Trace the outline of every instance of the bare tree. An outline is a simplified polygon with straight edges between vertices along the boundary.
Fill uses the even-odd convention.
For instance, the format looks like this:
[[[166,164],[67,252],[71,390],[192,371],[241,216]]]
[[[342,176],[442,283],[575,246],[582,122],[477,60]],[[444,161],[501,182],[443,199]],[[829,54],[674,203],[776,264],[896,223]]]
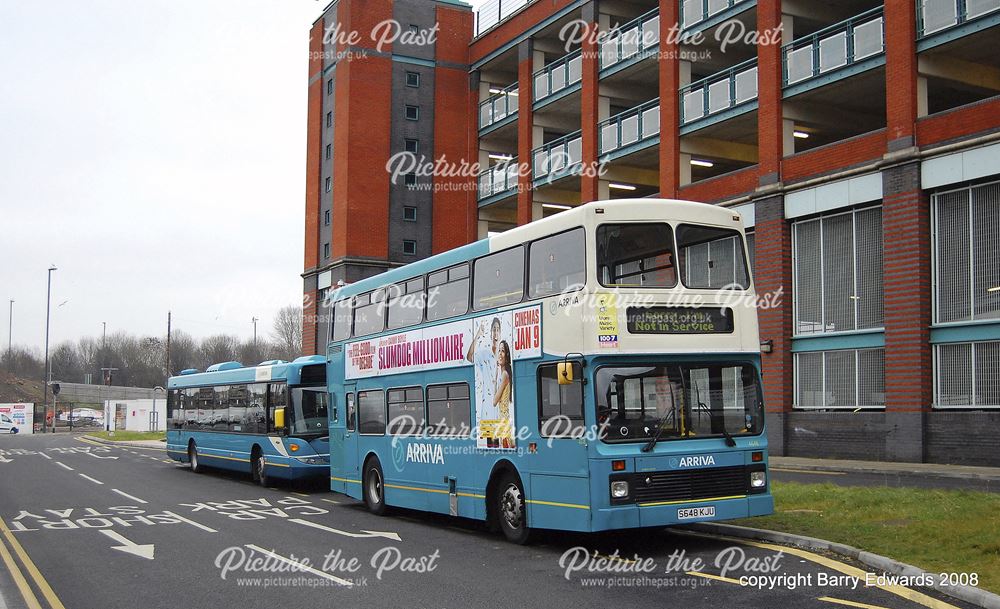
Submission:
[[[275,317],[271,335],[280,358],[290,361],[301,355],[302,351],[303,314],[301,305],[289,305],[279,310]]]

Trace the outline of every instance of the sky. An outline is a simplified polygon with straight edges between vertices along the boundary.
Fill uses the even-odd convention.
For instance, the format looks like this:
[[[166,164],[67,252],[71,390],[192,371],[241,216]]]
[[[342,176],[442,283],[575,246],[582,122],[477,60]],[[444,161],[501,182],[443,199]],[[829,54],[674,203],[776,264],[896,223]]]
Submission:
[[[101,334],[104,321],[110,334],[119,330],[142,335],[165,335],[168,310],[173,314],[173,326],[198,338],[225,332],[249,339],[257,316],[259,334],[266,335],[279,308],[302,301],[308,31],[327,0],[50,0],[4,0],[0,5],[0,338],[6,348],[9,300],[13,299],[13,344],[41,349],[44,342],[47,269],[53,264],[50,344]]]

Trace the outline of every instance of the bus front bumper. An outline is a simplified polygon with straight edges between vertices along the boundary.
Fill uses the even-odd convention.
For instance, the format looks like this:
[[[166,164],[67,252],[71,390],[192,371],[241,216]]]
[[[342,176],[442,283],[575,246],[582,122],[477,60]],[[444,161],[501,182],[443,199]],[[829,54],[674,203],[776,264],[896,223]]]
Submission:
[[[658,527],[700,522],[738,519],[770,514],[774,512],[774,498],[769,492],[752,495],[728,498],[712,498],[701,500],[679,502],[640,504],[634,504],[594,509],[591,522],[593,531],[609,530],[623,528]]]

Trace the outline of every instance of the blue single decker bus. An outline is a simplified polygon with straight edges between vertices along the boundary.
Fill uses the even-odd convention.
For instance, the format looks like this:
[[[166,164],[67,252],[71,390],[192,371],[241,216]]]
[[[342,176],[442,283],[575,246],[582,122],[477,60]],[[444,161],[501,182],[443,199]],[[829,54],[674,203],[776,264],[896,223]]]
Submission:
[[[319,356],[300,357],[291,363],[278,360],[264,362],[254,367],[245,367],[236,361],[215,364],[202,373],[195,370],[186,370],[168,380],[168,413],[167,452],[173,459],[189,463],[193,472],[208,467],[251,473],[255,481],[265,486],[270,479],[297,479],[329,475],[329,463],[326,358]]]

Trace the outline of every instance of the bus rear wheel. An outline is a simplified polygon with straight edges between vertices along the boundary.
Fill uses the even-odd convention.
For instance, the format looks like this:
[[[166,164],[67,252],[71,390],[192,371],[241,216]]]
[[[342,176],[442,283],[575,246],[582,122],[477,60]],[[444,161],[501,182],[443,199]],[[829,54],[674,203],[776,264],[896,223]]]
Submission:
[[[376,515],[382,515],[386,512],[386,507],[384,491],[384,479],[382,469],[377,458],[373,458],[366,462],[363,479],[363,495],[364,501],[370,512]]]
[[[193,441],[189,444],[188,451],[188,458],[191,471],[195,473],[200,473],[202,470],[200,463],[196,445]]]
[[[495,513],[501,529],[507,540],[518,545],[527,544],[531,532],[527,525],[526,506],[524,491],[520,480],[515,474],[508,472],[503,475],[497,488],[495,496]]]
[[[266,460],[262,451],[259,447],[255,447],[251,456],[251,464],[253,480],[261,486],[267,486],[269,481],[266,471]]]

